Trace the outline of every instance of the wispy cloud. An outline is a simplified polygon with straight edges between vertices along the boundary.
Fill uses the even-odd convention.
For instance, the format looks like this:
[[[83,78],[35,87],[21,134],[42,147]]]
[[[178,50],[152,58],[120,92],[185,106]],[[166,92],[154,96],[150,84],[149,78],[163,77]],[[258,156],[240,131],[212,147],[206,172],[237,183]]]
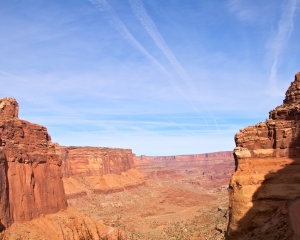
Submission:
[[[271,90],[271,94],[277,93],[276,85],[277,75],[280,58],[282,55],[285,47],[289,40],[294,28],[294,24],[293,20],[295,15],[295,13],[299,0],[291,0],[285,1],[282,5],[282,12],[281,17],[278,24],[278,29],[275,36],[272,36],[267,45],[269,49],[268,55],[272,58],[272,63],[270,71],[270,76],[269,81]]]
[[[190,77],[182,67],[172,52],[166,44],[164,40],[158,31],[153,21],[147,14],[141,2],[135,1],[130,2],[133,9],[137,16],[152,38],[156,44],[158,46],[168,59],[173,67],[180,76],[184,81],[188,87],[190,93],[184,93],[176,81],[170,73],[144,48],[136,38],[132,35],[124,24],[116,14],[111,5],[104,0],[90,0],[100,11],[106,13],[110,23],[124,38],[142,54],[148,58],[152,63],[166,75],[173,88],[177,90],[181,95],[185,97],[194,111],[200,113],[196,106],[195,101],[198,95],[196,89],[194,85],[190,79]],[[208,112],[215,125],[218,130],[219,128],[217,122],[213,116],[208,110],[206,106],[202,103],[206,112]],[[208,124],[207,119],[202,115],[204,120]]]
[[[0,74],[3,75],[10,77],[10,79],[20,81],[29,83],[28,82],[30,81],[27,81],[27,80],[14,75],[4,71],[0,71]]]
[[[25,3],[21,1],[0,1],[1,16],[0,21],[0,35],[5,37],[0,39],[0,84],[0,96],[14,96],[20,104],[20,118],[47,126],[54,140],[66,145],[89,145],[133,148],[137,154],[179,154],[229,150],[233,148],[233,136],[239,129],[265,119],[269,110],[282,102],[282,96],[272,95],[265,97],[271,71],[277,89],[284,90],[288,82],[279,80],[289,72],[299,71],[298,56],[300,52],[297,46],[299,14],[299,0],[253,1],[233,0],[217,1],[101,0],[88,0],[84,1],[39,1],[39,5],[33,1]],[[219,131],[214,123],[213,116],[218,123]]]
[[[137,154],[151,154],[155,155],[162,154],[166,154],[166,150],[176,154],[207,152],[211,151],[217,144],[221,150],[227,150],[233,148],[233,143],[232,136],[240,126],[236,126],[229,123],[224,123],[220,132],[213,130],[207,128],[206,124],[180,122],[172,123],[160,121],[152,121],[110,120],[105,120],[99,121],[68,117],[59,118],[55,117],[41,118],[34,119],[47,126],[55,142],[58,138],[61,145],[74,145],[74,139],[76,139],[76,145],[84,145],[113,147],[130,148]],[[230,141],[223,141],[228,136],[230,137]],[[214,141],[207,136],[215,136]],[[67,124],[67,129],[63,126]],[[192,150],[193,148],[198,150]]]
[[[127,148],[132,149],[135,154],[140,155],[144,154],[149,155],[172,155],[202,153],[233,149],[234,145],[234,142],[232,138],[236,130],[222,131],[221,133],[213,132],[201,133],[196,135],[184,134],[172,134],[165,135],[157,132],[140,130],[142,131],[130,132],[117,132],[113,131],[106,134],[102,131],[96,132],[84,131],[74,134],[74,131],[62,131],[55,133],[60,140],[60,145],[74,145],[74,142],[70,141],[70,139],[78,139],[76,144],[80,146],[95,146]],[[213,138],[207,137],[213,135]],[[215,146],[219,146],[218,150]],[[53,141],[56,140],[54,136]],[[53,136],[52,131],[50,132]]]
[[[163,53],[169,61],[171,65],[185,83],[189,90],[188,97],[187,97],[191,105],[195,111],[199,113],[199,111],[196,106],[195,101],[198,94],[196,88],[191,80],[191,78],[189,75],[181,65],[168,46],[162,36],[159,32],[154,22],[151,18],[147,13],[141,0],[129,0],[129,2],[133,11],[142,24],[157,46]],[[206,104],[201,103],[203,104],[205,109],[213,120],[217,129],[218,127],[217,122],[213,116],[209,112],[205,105]]]
[[[252,5],[245,3],[245,1],[239,0],[229,0],[229,11],[230,11],[236,14],[239,20],[242,21],[248,22],[255,21],[257,18],[257,9]],[[247,6],[244,5],[247,4]]]
[[[154,58],[140,43],[130,32],[124,24],[117,15],[111,6],[107,1],[103,0],[89,0],[90,2],[96,6],[98,10],[104,13],[106,13],[110,23],[125,39],[143,55],[147,57],[160,71],[164,73],[171,84],[177,91],[181,92],[180,88],[178,86],[174,80],[172,76],[165,68],[165,67]]]
[[[180,75],[183,80],[189,81],[189,77],[187,73],[183,68],[167,45],[163,38],[157,29],[155,23],[147,13],[145,9],[141,0],[129,0],[131,7],[134,12],[136,16],[140,21],[151,37],[160,50],[162,51],[169,61],[176,72]],[[186,82],[190,85],[192,83],[188,82]]]

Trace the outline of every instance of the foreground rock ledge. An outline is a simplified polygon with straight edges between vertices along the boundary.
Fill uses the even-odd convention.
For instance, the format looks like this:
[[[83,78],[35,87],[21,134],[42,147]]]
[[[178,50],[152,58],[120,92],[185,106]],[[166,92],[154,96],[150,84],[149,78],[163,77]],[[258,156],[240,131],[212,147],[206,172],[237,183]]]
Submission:
[[[269,119],[265,121],[241,130],[235,136],[236,147],[234,150],[234,155],[236,163],[236,170],[231,179],[229,188],[230,208],[229,222],[226,239],[267,239],[263,237],[268,235],[269,239],[291,239],[300,236],[299,229],[292,226],[299,226],[300,223],[295,220],[287,209],[295,209],[295,204],[300,197],[300,85],[300,73],[297,73],[294,80],[286,93],[286,97],[281,105],[277,107],[269,113]]]
[[[56,146],[58,145],[51,142],[51,138],[45,127],[22,120],[18,119],[18,104],[14,98],[2,98],[0,101],[0,231],[10,226],[12,223],[36,218],[43,214],[55,213],[62,209],[66,209],[67,205],[61,175],[61,161],[59,156],[56,152]]]

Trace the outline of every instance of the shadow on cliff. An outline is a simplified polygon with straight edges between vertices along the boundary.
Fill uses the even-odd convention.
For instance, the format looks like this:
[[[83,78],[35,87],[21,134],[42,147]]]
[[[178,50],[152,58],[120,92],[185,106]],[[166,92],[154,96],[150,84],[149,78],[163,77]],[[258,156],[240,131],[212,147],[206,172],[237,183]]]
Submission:
[[[282,169],[266,174],[260,186],[253,195],[252,200],[253,205],[243,218],[239,220],[238,224],[240,227],[237,232],[233,232],[225,239],[264,240],[287,240],[296,239],[294,233],[290,220],[289,213],[289,207],[291,203],[300,198],[300,157],[295,155],[294,151],[295,146],[300,147],[300,133],[289,145],[293,149],[286,148],[287,152],[286,157],[273,158],[272,163],[285,165]],[[262,159],[255,159],[263,161],[265,159],[261,158]],[[239,160],[236,159],[236,165]]]
[[[5,226],[1,223],[0,224],[0,233],[5,230]]]
[[[10,209],[9,202],[9,191],[8,176],[7,171],[8,173],[8,164],[6,160],[5,156],[2,151],[2,153],[0,155],[0,169],[3,171],[0,171],[1,176],[0,177],[0,186],[4,186],[3,190],[1,191],[0,192],[0,201],[2,206],[1,213],[2,218],[0,218],[0,233],[6,229],[11,224],[11,220],[9,216]]]

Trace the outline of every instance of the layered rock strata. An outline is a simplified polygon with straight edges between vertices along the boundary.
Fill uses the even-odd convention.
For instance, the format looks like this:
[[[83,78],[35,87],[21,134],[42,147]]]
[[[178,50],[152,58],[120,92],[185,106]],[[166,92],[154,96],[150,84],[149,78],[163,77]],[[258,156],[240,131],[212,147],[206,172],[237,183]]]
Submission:
[[[168,164],[166,163],[183,162],[189,162],[207,160],[209,161],[214,160],[230,160],[230,162],[233,158],[232,152],[230,151],[225,151],[221,152],[208,153],[200,154],[185,155],[169,156],[149,156],[141,155],[140,157],[136,157],[136,162],[137,164],[146,162],[157,163],[163,163]]]
[[[82,176],[102,176],[108,174],[120,174],[134,167],[134,159],[135,155],[133,154],[131,149],[106,148],[96,147],[61,147],[61,158],[63,166],[63,177]]]
[[[0,100],[0,230],[7,228],[14,222],[29,220],[39,217],[42,214],[54,213],[67,207],[61,174],[61,160],[57,152],[56,144],[51,142],[51,138],[45,127],[22,120],[18,119],[18,104],[14,98],[4,98]]]
[[[300,178],[299,174],[300,168],[300,73],[298,73],[288,89],[283,104],[277,107],[269,113],[269,119],[265,121],[241,130],[235,136],[236,147],[234,153],[236,164],[236,170],[231,179],[229,188],[230,206],[230,212],[227,239],[242,239],[254,230],[265,225],[263,231],[268,232],[268,227],[273,224],[266,224],[271,221],[271,217],[277,212],[280,207],[291,204],[300,197]],[[288,228],[285,233],[278,233],[279,238],[288,234]],[[300,226],[300,221],[295,224]],[[288,211],[285,215],[289,217]]]
[[[159,179],[163,181],[174,180],[179,180],[184,183],[208,189],[227,188],[231,176],[235,168],[233,155],[231,151],[225,151],[223,152],[219,152],[200,154],[172,156],[147,156],[143,155],[136,158],[136,168],[147,174],[149,179]]]
[[[82,198],[86,196],[90,196],[92,194],[105,194],[123,191],[126,189],[144,184],[144,174],[134,168],[134,163],[135,155],[133,154],[131,149],[109,148],[99,147],[60,147],[60,154],[62,162],[63,178],[67,199]]]

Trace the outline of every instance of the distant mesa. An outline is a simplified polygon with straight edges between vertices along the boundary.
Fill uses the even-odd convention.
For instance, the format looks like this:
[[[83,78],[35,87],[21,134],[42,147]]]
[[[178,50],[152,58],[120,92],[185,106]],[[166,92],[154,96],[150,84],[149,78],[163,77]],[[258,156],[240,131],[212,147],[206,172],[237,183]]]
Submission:
[[[133,154],[131,149],[109,148],[97,147],[66,147],[60,146],[60,153],[62,164],[63,173],[63,177],[93,176],[101,176],[107,174],[120,174],[134,167],[134,161],[135,155]]]
[[[135,155],[133,154],[131,149],[109,148],[101,147],[66,147],[62,146],[59,147],[62,164],[62,168],[63,180],[67,199],[76,199],[84,197],[89,194],[97,194],[119,192],[125,191],[125,189],[137,187],[144,184],[145,175],[136,169],[134,163]]]
[[[181,162],[199,161],[212,160],[227,160],[231,161],[233,158],[232,152],[230,151],[221,151],[223,152],[218,152],[199,154],[184,155],[170,156],[151,156],[141,155],[140,157],[136,157],[136,164],[138,164],[146,162],[153,163],[162,163]]]

